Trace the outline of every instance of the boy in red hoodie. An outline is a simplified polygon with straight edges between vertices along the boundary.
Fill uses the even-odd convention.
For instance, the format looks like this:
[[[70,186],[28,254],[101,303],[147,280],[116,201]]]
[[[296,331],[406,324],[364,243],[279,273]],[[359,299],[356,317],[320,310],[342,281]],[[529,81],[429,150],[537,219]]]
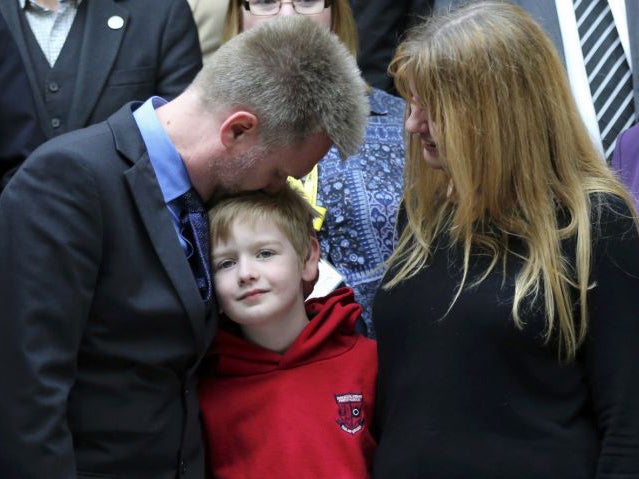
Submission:
[[[208,452],[210,477],[223,478],[364,478],[369,477],[376,443],[371,433],[377,369],[376,343],[353,332],[361,310],[349,288],[341,288],[325,297],[304,301],[303,282],[313,282],[318,272],[319,246],[313,232],[313,210],[299,194],[287,187],[277,194],[249,193],[222,200],[210,211],[213,275],[218,305],[230,322],[218,333],[203,369],[199,394]]]

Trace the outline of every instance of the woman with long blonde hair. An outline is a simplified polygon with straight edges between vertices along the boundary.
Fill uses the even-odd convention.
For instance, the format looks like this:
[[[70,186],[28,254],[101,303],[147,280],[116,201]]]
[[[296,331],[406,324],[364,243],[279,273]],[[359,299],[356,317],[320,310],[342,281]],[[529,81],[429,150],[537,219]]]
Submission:
[[[362,321],[357,327],[368,336],[374,336],[371,317],[372,301],[384,272],[383,263],[391,256],[395,240],[395,221],[403,189],[404,144],[403,137],[403,116],[406,102],[372,86],[369,90],[370,113],[363,143],[355,155],[343,159],[334,147],[328,153],[302,182],[310,200],[319,209],[322,220],[316,223],[323,259],[335,267],[345,284],[353,288],[356,300],[363,306]],[[229,38],[258,24],[285,15],[304,15],[332,30],[356,57],[358,43],[356,26],[348,0],[231,0],[225,23],[225,39]]]
[[[390,67],[399,92],[411,104],[405,127],[410,135],[406,164],[404,206],[399,224],[400,240],[374,307],[380,362],[378,398],[380,437],[375,469],[376,477],[483,478],[548,478],[639,477],[639,284],[639,235],[632,201],[595,149],[581,120],[556,51],[539,26],[520,8],[504,2],[479,2],[427,19],[401,44]]]

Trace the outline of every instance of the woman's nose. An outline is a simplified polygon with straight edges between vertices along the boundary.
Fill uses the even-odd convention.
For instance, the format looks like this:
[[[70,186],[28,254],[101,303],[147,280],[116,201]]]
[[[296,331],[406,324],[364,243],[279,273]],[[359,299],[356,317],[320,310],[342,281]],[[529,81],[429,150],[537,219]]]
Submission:
[[[297,15],[297,13],[294,8],[293,3],[292,1],[286,2],[282,1],[281,4],[280,11],[280,15],[283,16],[288,16]]]
[[[422,133],[425,123],[418,109],[411,108],[410,112],[405,122],[405,129],[410,133],[415,134]]]

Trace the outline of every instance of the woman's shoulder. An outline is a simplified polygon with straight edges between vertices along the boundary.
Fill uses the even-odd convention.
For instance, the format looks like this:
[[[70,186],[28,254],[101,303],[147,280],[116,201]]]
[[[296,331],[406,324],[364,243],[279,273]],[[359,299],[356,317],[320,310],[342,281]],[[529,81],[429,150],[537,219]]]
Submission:
[[[626,233],[637,234],[637,221],[636,214],[630,204],[623,198],[612,193],[590,193],[591,213],[591,220],[593,227],[593,232],[596,238],[601,239],[612,237],[617,237]]]
[[[639,231],[634,210],[624,199],[616,195],[608,193],[590,194],[591,202],[591,220],[592,228],[591,239],[594,270],[593,275],[598,276],[607,276],[611,270],[619,270],[624,272],[624,277],[630,275],[634,277],[639,276]]]

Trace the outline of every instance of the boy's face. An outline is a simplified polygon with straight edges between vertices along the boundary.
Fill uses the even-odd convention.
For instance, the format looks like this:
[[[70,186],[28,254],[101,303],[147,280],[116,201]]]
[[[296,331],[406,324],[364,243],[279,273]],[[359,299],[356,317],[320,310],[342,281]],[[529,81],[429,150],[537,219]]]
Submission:
[[[265,326],[269,323],[279,323],[284,326],[287,321],[299,321],[300,314],[304,314],[304,300],[302,290],[302,281],[312,281],[317,271],[317,256],[302,262],[288,239],[272,221],[262,220],[252,224],[237,219],[232,226],[228,239],[214,243],[212,259],[216,295],[221,308],[230,319],[244,327]]]

